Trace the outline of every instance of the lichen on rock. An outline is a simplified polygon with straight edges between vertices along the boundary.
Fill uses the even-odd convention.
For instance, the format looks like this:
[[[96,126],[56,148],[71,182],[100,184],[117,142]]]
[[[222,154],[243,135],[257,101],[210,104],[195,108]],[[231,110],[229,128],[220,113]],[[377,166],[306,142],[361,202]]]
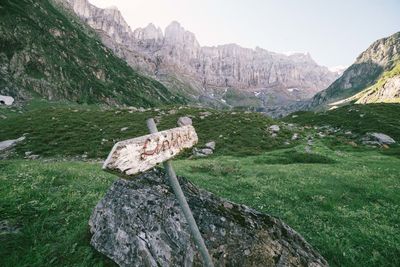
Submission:
[[[153,169],[131,180],[116,180],[104,197],[95,208],[89,222],[92,235],[91,243],[96,249],[110,258],[121,266],[202,266],[201,257],[194,244],[186,221],[172,190],[168,184],[166,175],[161,169]],[[220,198],[207,191],[199,189],[183,177],[178,178],[206,244],[216,266],[328,266],[327,262],[296,232],[280,220],[269,215],[260,213],[246,206],[237,204]]]

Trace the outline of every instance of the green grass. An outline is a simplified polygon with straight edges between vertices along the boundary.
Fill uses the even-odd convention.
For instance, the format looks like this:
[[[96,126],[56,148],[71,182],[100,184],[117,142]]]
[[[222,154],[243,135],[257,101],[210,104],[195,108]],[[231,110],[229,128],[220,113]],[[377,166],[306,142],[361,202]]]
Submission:
[[[304,125],[316,125],[321,126],[328,125],[341,128],[344,130],[350,130],[361,135],[370,132],[379,132],[389,135],[397,141],[400,142],[400,104],[369,104],[367,105],[351,105],[345,106],[329,111],[316,113],[314,112],[297,112],[290,115],[283,119],[284,121]]]
[[[147,134],[145,119],[155,117],[160,121],[158,125],[159,130],[175,127],[177,118],[184,115],[192,116],[201,145],[211,140],[216,140],[216,153],[207,159],[187,160],[188,152],[173,162],[178,174],[183,175],[201,187],[236,202],[246,204],[260,211],[277,216],[296,230],[334,266],[400,266],[400,242],[400,194],[400,146],[392,146],[388,149],[368,148],[361,146],[354,147],[348,144],[349,139],[341,132],[320,139],[314,127],[281,126],[281,131],[274,139],[267,130],[271,124],[281,124],[260,114],[241,112],[217,111],[187,107],[171,107],[141,112],[131,112],[127,109],[112,109],[97,105],[76,105],[69,102],[50,103],[43,101],[33,101],[23,107],[0,107],[0,115],[5,115],[8,119],[1,119],[0,140],[17,138],[26,133],[27,140],[16,147],[14,159],[0,161],[0,223],[19,229],[16,233],[0,233],[0,266],[106,266],[113,263],[98,254],[89,244],[90,236],[87,223],[91,212],[115,178],[101,171],[99,164],[75,161],[70,158],[86,154],[91,158],[105,158],[115,141]],[[289,116],[284,120],[306,126],[331,125],[360,135],[370,131],[384,132],[399,141],[399,107],[393,104],[344,107],[324,113],[296,113],[297,117]],[[37,161],[21,160],[27,150],[42,157]],[[314,136],[310,154],[305,152],[306,136]],[[290,140],[294,132],[299,133],[300,139],[295,142]],[[204,111],[212,112],[210,116],[200,119]],[[121,127],[129,127],[127,131],[120,132]],[[288,139],[292,144],[283,145]]]
[[[217,155],[253,155],[279,147],[284,147],[283,143],[291,136],[291,132],[284,128],[276,138],[272,138],[266,128],[276,122],[260,114],[239,112],[221,112],[209,110],[212,114],[202,120],[200,113],[208,110],[193,108],[184,108],[180,109],[172,107],[156,111],[152,109],[145,112],[131,112],[127,109],[110,109],[88,105],[84,106],[59,103],[55,105],[40,101],[35,101],[24,108],[1,108],[0,112],[10,117],[1,120],[0,135],[0,140],[14,139],[26,134],[26,142],[20,144],[15,151],[22,157],[27,150],[44,157],[73,157],[87,154],[89,158],[105,158],[110,151],[114,143],[120,140],[136,137],[147,134],[146,119],[157,116],[160,121],[158,126],[159,130],[177,127],[176,123],[179,117],[188,115],[193,117],[193,123],[200,138],[200,145],[212,140],[216,140],[217,148]],[[122,127],[130,127],[125,131],[121,132]],[[175,110],[176,114],[169,114],[170,110]]]
[[[398,192],[400,188],[400,159],[382,155],[375,151],[351,152],[333,151],[321,145],[316,148],[311,160],[297,162],[297,156],[292,157],[288,155],[303,155],[302,147],[285,151],[274,151],[257,156],[244,158],[224,156],[213,159],[204,159],[193,161],[187,160],[175,162],[176,170],[180,175],[184,175],[201,187],[236,202],[246,204],[256,209],[279,217],[300,233],[327,259],[331,266],[400,266],[400,232],[396,230],[400,225],[400,196]]]
[[[309,243],[319,250],[332,266],[396,266],[400,264],[399,255],[400,234],[397,230],[400,224],[400,196],[397,192],[400,188],[400,159],[380,154],[376,151],[353,152],[333,151],[319,142],[313,147],[312,160],[305,162],[289,155],[302,155],[305,147],[301,145],[288,149],[268,152],[255,156],[242,157],[232,156],[220,156],[208,159],[188,160],[175,160],[173,164],[178,174],[185,176],[201,187],[233,201],[246,204],[258,210],[279,217],[304,236]],[[20,230],[16,233],[0,233],[0,254],[2,266],[107,266],[113,264],[94,251],[89,244],[90,236],[87,225],[91,211],[105,193],[115,177],[100,170],[100,164],[76,162],[50,162],[42,161],[7,160],[0,162],[0,207],[1,221]]]
[[[20,160],[8,161],[0,161],[0,220],[2,224],[6,222],[8,226],[18,229],[17,233],[0,232],[0,266],[115,266],[112,262],[98,253],[89,245],[90,237],[88,222],[91,211],[104,194],[115,178],[107,173],[102,172],[99,164],[95,164],[76,162],[59,162],[27,161]]]

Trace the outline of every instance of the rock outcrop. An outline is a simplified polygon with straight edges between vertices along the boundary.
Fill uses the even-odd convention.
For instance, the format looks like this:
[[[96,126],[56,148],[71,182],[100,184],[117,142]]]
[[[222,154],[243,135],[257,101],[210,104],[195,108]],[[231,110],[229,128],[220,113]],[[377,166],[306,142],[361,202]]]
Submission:
[[[376,145],[381,145],[379,146],[387,145],[391,145],[396,143],[396,141],[391,137],[385,134],[381,133],[368,133],[362,138],[362,142],[363,144]]]
[[[15,146],[16,144],[25,140],[25,136],[23,136],[17,139],[1,141],[0,144],[0,152],[7,150]]]
[[[132,31],[122,17],[119,11],[98,8],[84,0],[63,0],[68,2],[78,16],[99,32],[104,44],[110,48],[120,57],[127,61],[133,68],[153,77],[170,87],[198,101],[207,101],[218,100],[220,104],[236,106],[240,105],[258,107],[281,106],[291,101],[295,101],[311,97],[317,92],[325,88],[338,77],[338,73],[329,71],[328,68],[320,66],[307,54],[298,53],[289,55],[274,53],[261,48],[251,49],[241,47],[235,44],[222,45],[214,47],[201,47],[194,34],[186,30],[177,22],[172,22],[165,30],[165,34],[152,24]],[[253,98],[253,101],[237,101],[238,96],[236,91],[244,92],[244,98]]]
[[[182,212],[162,170],[155,169],[130,180],[116,180],[104,197],[97,205],[93,212],[89,222],[92,235],[91,243],[95,248],[121,266],[202,266],[200,256],[191,238],[188,226]],[[271,216],[260,213],[246,206],[237,204],[221,199],[206,191],[199,189],[183,178],[179,178],[183,190],[211,255],[216,266],[328,266],[327,262],[296,232],[280,220]]]
[[[390,36],[376,41],[366,50],[358,56],[354,64],[345,70],[343,75],[333,83],[326,89],[316,94],[310,102],[304,105],[303,109],[323,109],[329,104],[333,106],[347,103],[352,101],[356,101],[360,104],[382,102],[400,102],[399,76],[400,70],[400,31]]]
[[[14,98],[10,96],[8,96],[0,95],[0,105],[4,105],[11,106],[14,102]]]

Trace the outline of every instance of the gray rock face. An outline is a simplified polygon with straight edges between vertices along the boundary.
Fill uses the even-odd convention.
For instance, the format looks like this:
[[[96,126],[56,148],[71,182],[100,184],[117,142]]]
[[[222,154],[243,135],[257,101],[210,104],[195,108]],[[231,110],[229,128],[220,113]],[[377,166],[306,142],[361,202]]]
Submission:
[[[92,234],[91,244],[99,251],[113,260],[121,266],[202,266],[200,256],[191,238],[187,224],[163,171],[155,170],[143,174],[133,180],[119,180],[115,182],[95,208],[90,219],[90,230]],[[281,221],[268,215],[260,213],[246,206],[240,205],[221,199],[206,191],[198,189],[184,178],[179,178],[183,190],[211,255],[216,266],[328,266],[327,262],[297,233]]]
[[[331,72],[328,68],[320,66],[307,54],[300,53],[289,55],[274,53],[261,48],[251,49],[241,47],[235,44],[231,44],[212,47],[201,47],[194,34],[186,30],[177,22],[172,22],[165,30],[164,36],[160,29],[151,24],[144,28],[140,28],[132,31],[122,17],[118,10],[100,9],[84,0],[62,0],[69,3],[77,15],[89,25],[100,33],[104,44],[114,51],[117,55],[127,61],[133,68],[157,79],[171,88],[175,88],[198,100],[203,99],[215,99],[224,105],[233,105],[232,96],[228,100],[223,99],[232,89],[246,92],[247,97],[258,98],[258,103],[265,106],[276,105],[282,105],[288,102],[308,98],[326,87],[338,77],[337,72]]]
[[[16,144],[25,140],[25,136],[23,136],[17,139],[9,140],[8,140],[0,142],[0,152],[7,150],[15,146]]]
[[[377,88],[372,88],[363,92],[359,99],[355,102],[359,104],[378,103],[400,103],[400,74],[391,78],[387,79],[383,85]]]
[[[181,117],[178,119],[178,123],[177,121],[178,126],[181,126],[192,125],[192,119],[188,117]]]
[[[371,44],[369,48],[359,55],[356,60],[343,74],[340,78],[339,78],[326,89],[318,93],[307,103],[300,109],[321,109],[330,104],[347,99],[368,88],[376,83],[383,72],[391,69],[396,66],[394,63],[399,59],[400,49],[400,31],[388,37],[380,39]],[[396,89],[396,84],[398,84],[398,79],[394,79],[384,84],[388,88],[375,89],[366,93],[359,103],[384,102],[390,102],[388,99],[394,100],[399,94],[398,86]]]
[[[215,150],[216,142],[215,141],[211,141],[205,144],[206,149],[207,148],[211,148],[209,149]]]
[[[378,145],[390,145],[396,143],[396,142],[394,139],[387,135],[382,133],[369,133],[363,138],[362,142],[365,144]]]
[[[8,96],[0,95],[0,105],[5,104],[3,105],[11,106],[13,104],[14,100],[14,98],[10,96]]]
[[[206,157],[213,154],[213,149],[209,148],[205,147],[207,148],[193,148],[193,156],[198,157]]]
[[[271,125],[268,129],[270,132],[275,133],[279,132],[280,130],[280,126],[278,125]]]

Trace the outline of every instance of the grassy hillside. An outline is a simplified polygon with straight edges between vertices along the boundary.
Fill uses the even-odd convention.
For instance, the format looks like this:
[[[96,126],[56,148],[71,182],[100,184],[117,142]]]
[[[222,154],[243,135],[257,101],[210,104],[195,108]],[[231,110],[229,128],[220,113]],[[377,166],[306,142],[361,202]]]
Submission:
[[[192,116],[201,145],[210,140],[216,140],[216,151],[213,156],[203,159],[188,159],[188,153],[173,161],[177,173],[186,177],[201,187],[233,201],[246,204],[256,209],[279,217],[300,233],[327,259],[331,266],[399,266],[400,236],[397,229],[400,224],[399,190],[400,156],[398,145],[387,148],[370,148],[359,145],[355,147],[350,143],[353,137],[345,135],[344,131],[351,130],[357,137],[369,131],[384,132],[396,139],[400,138],[399,106],[393,104],[357,105],[344,107],[324,113],[297,113],[286,118],[284,122],[275,121],[256,113],[217,111],[202,109],[172,107],[142,111],[110,108],[97,105],[80,105],[63,102],[32,101],[25,107],[0,107],[0,123],[0,140],[21,137],[24,133],[27,140],[17,145],[10,159],[0,160],[0,266],[114,266],[113,263],[94,251],[89,244],[90,235],[87,223],[94,207],[104,194],[116,177],[101,171],[101,163],[95,159],[104,160],[115,141],[146,134],[145,119],[152,117],[159,121],[158,129],[174,127],[179,116],[185,115]],[[319,133],[324,125],[343,130],[324,136]],[[272,124],[279,124],[281,129],[277,137],[272,137],[267,128]],[[41,155],[39,160],[23,160],[26,151]],[[299,139],[295,141],[290,140],[294,133],[299,133]]]
[[[277,123],[267,117],[256,113],[217,111],[185,107],[180,109],[172,107],[160,109],[152,109],[142,112],[125,109],[110,109],[93,105],[70,105],[69,103],[49,104],[43,101],[34,101],[23,108],[0,108],[0,113],[8,117],[1,120],[0,135],[0,140],[15,139],[25,134],[27,139],[17,147],[16,151],[19,156],[23,156],[25,152],[30,151],[43,157],[86,156],[90,158],[105,158],[116,141],[143,135],[148,133],[145,120],[152,117],[159,121],[159,130],[175,127],[179,116],[191,116],[200,140],[200,145],[212,140],[216,140],[219,154],[236,155],[254,155],[273,148],[284,147],[284,142],[291,138],[291,131],[282,128],[281,134],[273,139],[266,129],[272,124]],[[207,111],[210,115],[202,119],[202,113]],[[129,128],[125,131],[120,130],[125,127]]]
[[[183,98],[170,93],[168,89],[158,82],[140,75],[134,71],[122,60],[116,57],[110,50],[103,46],[95,34],[81,24],[71,15],[52,4],[51,0],[5,0],[0,2],[0,65],[1,69],[0,82],[0,93],[10,95],[22,99],[33,97],[41,97],[52,100],[66,99],[80,103],[94,103],[123,104],[139,106],[148,106],[184,102]]]
[[[400,105],[396,104],[369,104],[367,105],[350,105],[338,108],[330,111],[314,113],[315,112],[296,112],[284,118],[284,121],[306,125],[314,125],[321,126],[328,125],[341,128],[345,131],[349,130],[355,133],[362,135],[368,132],[379,132],[387,134],[399,142],[400,142]]]

